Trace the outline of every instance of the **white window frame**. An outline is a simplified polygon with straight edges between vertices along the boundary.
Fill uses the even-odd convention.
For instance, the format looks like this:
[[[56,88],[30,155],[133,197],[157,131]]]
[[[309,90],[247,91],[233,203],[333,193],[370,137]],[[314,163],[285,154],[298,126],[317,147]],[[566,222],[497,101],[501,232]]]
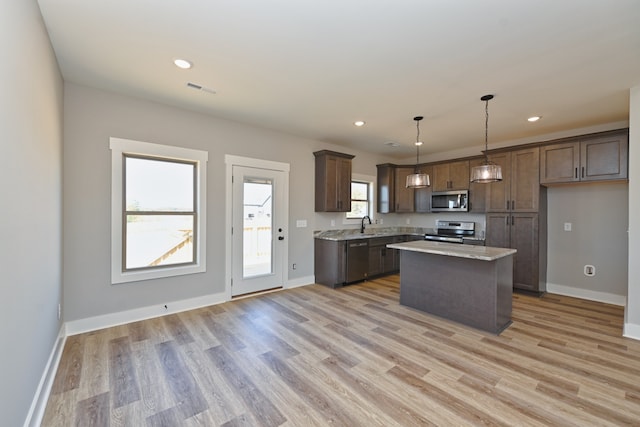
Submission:
[[[376,210],[376,177],[367,175],[359,174],[352,174],[350,185],[352,181],[365,182],[369,184],[369,216],[373,222],[375,222]],[[361,218],[347,218],[347,213],[345,213],[343,217],[342,224],[345,225],[359,225],[361,222]]]
[[[111,284],[116,284],[206,272],[206,175],[208,152],[199,150],[143,142],[111,137],[110,146],[112,153],[111,224]],[[123,245],[123,183],[123,154],[131,154],[171,160],[176,160],[192,162],[196,163],[196,184],[197,188],[196,219],[194,240],[196,244],[195,262],[187,265],[165,266],[124,272],[122,263]]]

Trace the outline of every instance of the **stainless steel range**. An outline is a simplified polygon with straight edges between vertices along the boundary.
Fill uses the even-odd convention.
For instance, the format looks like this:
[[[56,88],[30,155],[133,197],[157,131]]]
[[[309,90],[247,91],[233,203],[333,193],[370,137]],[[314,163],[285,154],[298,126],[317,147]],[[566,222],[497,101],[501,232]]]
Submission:
[[[435,232],[425,234],[425,240],[465,244],[484,245],[484,239],[475,235],[475,222],[465,221],[453,221],[437,220]]]

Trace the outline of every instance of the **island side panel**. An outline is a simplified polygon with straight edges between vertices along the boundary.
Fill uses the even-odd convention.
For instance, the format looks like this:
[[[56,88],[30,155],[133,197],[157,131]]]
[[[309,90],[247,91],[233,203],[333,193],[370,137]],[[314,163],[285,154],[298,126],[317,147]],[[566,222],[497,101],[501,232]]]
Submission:
[[[497,333],[509,326],[511,322],[512,305],[513,295],[513,255],[510,255],[496,260],[497,276],[497,303],[496,324],[500,329]]]
[[[410,307],[473,327],[497,334],[509,324],[511,312],[511,287],[508,291],[508,267],[511,256],[493,261],[489,261],[408,251],[401,251],[401,260],[400,273],[401,277],[400,296],[400,303]]]

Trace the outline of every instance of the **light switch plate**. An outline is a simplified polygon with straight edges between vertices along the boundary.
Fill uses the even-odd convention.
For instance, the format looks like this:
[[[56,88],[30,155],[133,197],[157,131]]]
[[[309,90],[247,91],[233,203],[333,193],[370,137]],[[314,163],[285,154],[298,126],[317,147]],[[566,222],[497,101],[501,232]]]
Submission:
[[[300,228],[307,227],[307,220],[297,220],[296,223],[296,227]]]

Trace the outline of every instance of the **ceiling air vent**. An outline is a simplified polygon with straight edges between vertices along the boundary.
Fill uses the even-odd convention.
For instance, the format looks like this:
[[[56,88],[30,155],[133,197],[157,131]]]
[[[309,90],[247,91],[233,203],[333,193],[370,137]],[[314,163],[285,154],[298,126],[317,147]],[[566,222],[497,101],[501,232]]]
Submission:
[[[187,87],[197,90],[204,91],[202,92],[207,92],[212,94],[216,94],[216,91],[210,88],[204,87],[198,84],[190,82],[188,82],[187,85]]]

